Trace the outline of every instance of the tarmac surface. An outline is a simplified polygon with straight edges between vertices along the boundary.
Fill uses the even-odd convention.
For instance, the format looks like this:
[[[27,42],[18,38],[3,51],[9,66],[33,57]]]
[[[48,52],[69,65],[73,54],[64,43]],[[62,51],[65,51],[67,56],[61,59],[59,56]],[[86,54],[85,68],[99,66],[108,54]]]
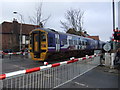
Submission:
[[[38,66],[43,66],[43,62],[35,61],[32,60],[28,58],[26,58],[21,55],[22,56],[15,56],[10,58],[8,57],[7,56],[0,60],[2,61],[0,63],[2,63],[2,74],[16,71],[20,70],[24,70],[29,68],[40,67]]]
[[[88,90],[92,88],[95,89],[93,88],[100,88],[105,89],[103,88],[108,88],[108,90],[111,88],[113,88],[113,90],[120,90],[120,72],[117,72],[119,71],[115,69],[111,69],[107,67],[101,66],[103,67],[99,66],[86,73],[67,83],[57,88],[76,88],[74,89],[81,88],[88,88]],[[98,90],[100,89],[96,89]]]
[[[40,61],[35,61],[29,58],[22,55],[14,55],[10,57],[12,58],[8,57],[11,55],[5,55],[4,58],[1,58],[0,56],[0,64],[2,67],[1,66],[0,69],[2,68],[2,71],[0,70],[1,75],[2,74],[16,71],[21,70],[23,70],[36,67],[44,66],[44,62]],[[60,60],[53,60],[51,61],[46,61],[50,64],[60,62]]]
[[[73,88],[77,89],[82,88],[88,88],[88,90],[91,88],[97,88],[96,90],[100,90],[98,88],[109,88],[108,90],[111,88],[113,88],[113,90],[120,90],[120,71],[119,71],[115,69],[111,69],[107,67],[101,66],[103,67],[99,66],[95,68],[80,76],[73,80],[58,87],[57,88],[57,89],[66,88]],[[32,68],[36,67],[43,66],[43,62],[34,61],[30,59],[26,58],[22,56],[18,56],[10,58],[7,58],[10,56],[6,57],[2,59],[0,59],[1,60],[0,63],[2,63],[2,74],[15,71],[20,70],[29,69],[27,68]]]

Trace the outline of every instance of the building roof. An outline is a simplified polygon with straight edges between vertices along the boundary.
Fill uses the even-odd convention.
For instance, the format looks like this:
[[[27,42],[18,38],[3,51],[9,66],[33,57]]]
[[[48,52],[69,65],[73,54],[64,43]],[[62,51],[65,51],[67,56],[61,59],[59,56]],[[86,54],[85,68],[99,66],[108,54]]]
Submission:
[[[99,40],[99,36],[88,36],[88,38],[91,38],[95,40]]]
[[[16,22],[18,21],[13,22],[15,21],[11,22],[8,22],[4,21],[1,25],[2,27],[2,31],[1,29],[0,33],[12,33],[13,31],[13,29],[15,29],[14,27],[16,27],[16,30],[18,30],[18,32],[19,32],[21,24],[21,23]],[[37,25],[25,24],[22,24],[22,34],[27,34],[32,30],[40,26]]]

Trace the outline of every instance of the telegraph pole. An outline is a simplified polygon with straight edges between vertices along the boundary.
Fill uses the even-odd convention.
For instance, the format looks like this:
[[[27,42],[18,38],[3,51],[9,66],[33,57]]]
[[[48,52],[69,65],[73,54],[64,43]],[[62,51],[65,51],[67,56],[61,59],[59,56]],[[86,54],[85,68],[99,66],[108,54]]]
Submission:
[[[112,5],[113,15],[113,32],[115,29],[115,5],[114,0],[112,1]],[[113,41],[113,50],[116,50],[116,42]]]

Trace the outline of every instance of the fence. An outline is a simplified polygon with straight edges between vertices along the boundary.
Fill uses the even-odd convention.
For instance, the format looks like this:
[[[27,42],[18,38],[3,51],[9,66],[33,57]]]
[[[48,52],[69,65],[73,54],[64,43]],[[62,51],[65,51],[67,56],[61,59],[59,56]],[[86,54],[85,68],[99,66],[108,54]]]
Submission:
[[[30,69],[17,71],[15,72],[8,73],[0,75],[1,83],[0,87],[1,85],[2,87],[0,88],[7,88],[11,89],[16,88],[34,88],[47,88],[51,89],[56,88],[65,83],[81,75],[90,70],[99,65],[100,61],[100,55],[91,55],[93,56],[88,56],[81,58],[76,59],[72,58],[71,60],[58,63],[52,64],[45,66],[38,67]]]
[[[3,58],[1,59],[6,58],[10,58],[10,59],[15,56],[17,56],[18,58],[18,56],[23,58],[23,56],[28,58],[29,56],[29,52],[14,52],[10,53],[0,52],[0,58]]]

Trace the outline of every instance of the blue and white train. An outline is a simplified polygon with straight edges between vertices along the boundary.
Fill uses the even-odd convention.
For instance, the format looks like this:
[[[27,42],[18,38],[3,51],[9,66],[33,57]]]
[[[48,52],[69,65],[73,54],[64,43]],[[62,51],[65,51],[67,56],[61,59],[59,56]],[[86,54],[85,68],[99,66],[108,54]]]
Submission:
[[[51,58],[54,59],[65,57],[70,57],[80,55],[88,54],[92,52],[97,49],[98,51],[98,49],[102,49],[102,48],[105,43],[101,41],[97,40],[95,40],[88,38],[84,37],[71,34],[64,33],[58,32],[52,29],[38,28],[39,29],[35,29],[30,32],[30,42],[29,46],[30,54],[33,60],[42,61],[46,60]]]

